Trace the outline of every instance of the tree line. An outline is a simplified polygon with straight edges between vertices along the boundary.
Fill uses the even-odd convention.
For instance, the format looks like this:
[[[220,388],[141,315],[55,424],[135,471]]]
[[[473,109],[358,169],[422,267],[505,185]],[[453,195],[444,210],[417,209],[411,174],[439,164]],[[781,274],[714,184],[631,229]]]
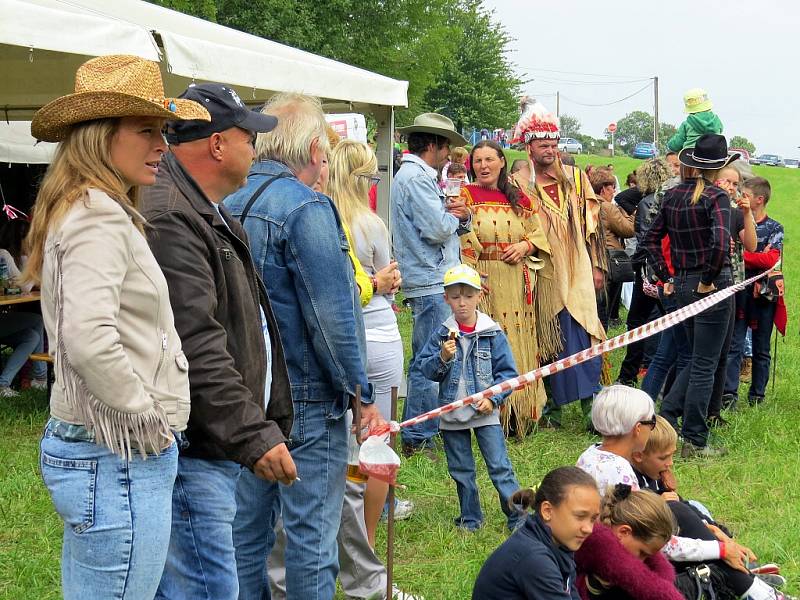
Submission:
[[[510,127],[518,118],[518,101],[524,81],[517,75],[508,55],[511,38],[480,0],[270,0],[149,0],[156,4],[271,40],[391,77],[409,81],[409,108],[396,112],[397,125],[409,124],[420,112],[433,111],[448,115],[460,129]]]

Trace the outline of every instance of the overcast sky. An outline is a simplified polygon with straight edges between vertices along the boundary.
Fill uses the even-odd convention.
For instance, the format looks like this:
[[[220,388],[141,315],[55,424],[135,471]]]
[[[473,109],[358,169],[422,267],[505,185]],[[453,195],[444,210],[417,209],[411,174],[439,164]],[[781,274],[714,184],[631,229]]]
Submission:
[[[555,113],[555,90],[561,92],[561,113],[579,117],[584,133],[601,138],[606,126],[636,109],[653,113],[653,86],[627,100],[609,106],[593,107],[579,105],[611,103],[648,86],[648,81],[632,81],[659,76],[660,120],[677,125],[684,119],[682,94],[693,86],[706,88],[722,121],[726,138],[741,134],[755,144],[758,153],[775,153],[787,158],[800,156],[800,3],[795,0],[575,0],[564,2],[557,0],[486,0],[484,5],[495,10],[495,17],[514,39],[511,57],[521,75],[534,80],[525,87]],[[608,75],[613,77],[593,77],[577,73]],[[602,81],[627,82],[600,85]]]

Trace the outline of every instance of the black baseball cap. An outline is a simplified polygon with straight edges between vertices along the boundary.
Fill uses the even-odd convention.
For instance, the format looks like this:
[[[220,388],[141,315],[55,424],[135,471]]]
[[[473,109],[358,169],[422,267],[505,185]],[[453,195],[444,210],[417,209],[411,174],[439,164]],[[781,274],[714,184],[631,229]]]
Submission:
[[[193,100],[208,110],[211,116],[211,121],[192,120],[172,121],[167,123],[166,140],[173,145],[209,137],[213,134],[235,127],[256,133],[269,132],[277,126],[278,121],[276,117],[262,114],[246,107],[236,92],[231,87],[217,83],[191,84],[178,98]]]

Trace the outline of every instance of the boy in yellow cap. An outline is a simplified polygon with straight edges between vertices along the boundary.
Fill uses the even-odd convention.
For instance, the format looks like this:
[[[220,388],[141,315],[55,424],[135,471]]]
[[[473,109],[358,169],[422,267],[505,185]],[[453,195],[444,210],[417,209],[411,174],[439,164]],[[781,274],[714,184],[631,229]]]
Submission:
[[[476,310],[482,294],[481,278],[476,270],[462,264],[448,270],[444,277],[444,298],[453,314],[435,330],[419,356],[422,373],[430,380],[439,382],[439,406],[445,405],[485,389],[517,375],[514,359],[506,336],[499,325],[487,315]],[[509,508],[509,500],[519,486],[507,453],[503,431],[499,419],[499,407],[510,393],[505,393],[461,408],[441,416],[439,426],[450,474],[457,486],[461,514],[454,521],[459,528],[469,531],[477,530],[483,522],[476,479],[470,432],[474,431],[491,479],[498,493],[501,507],[507,518],[507,525],[511,531],[524,522],[524,514]]]
[[[670,151],[678,152],[684,148],[690,148],[694,147],[698,138],[703,135],[711,133],[722,135],[723,125],[718,116],[712,111],[713,105],[706,91],[700,88],[694,88],[684,93],[684,111],[689,115],[681,124],[676,132],[667,143],[667,147]]]

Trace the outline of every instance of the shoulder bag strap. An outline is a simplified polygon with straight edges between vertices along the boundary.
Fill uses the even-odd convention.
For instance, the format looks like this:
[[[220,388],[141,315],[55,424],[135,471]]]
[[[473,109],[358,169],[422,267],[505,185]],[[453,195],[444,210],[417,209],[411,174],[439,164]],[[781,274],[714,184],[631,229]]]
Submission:
[[[270,185],[279,179],[293,176],[289,173],[283,172],[269,179],[262,184],[248,201],[245,206],[242,213],[239,218],[240,223],[243,225],[246,218],[254,203]]]

